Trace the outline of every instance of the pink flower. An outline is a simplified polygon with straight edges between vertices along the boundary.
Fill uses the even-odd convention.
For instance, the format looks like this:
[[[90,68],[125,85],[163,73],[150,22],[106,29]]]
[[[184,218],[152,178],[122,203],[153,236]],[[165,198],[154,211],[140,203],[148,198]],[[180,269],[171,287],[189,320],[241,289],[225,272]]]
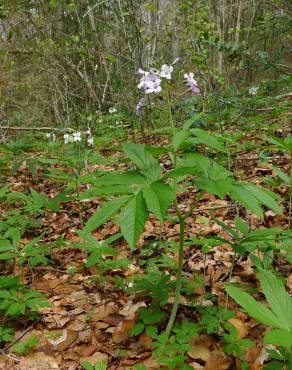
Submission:
[[[191,72],[190,71],[188,75],[187,72],[184,76],[184,77],[192,92],[192,94],[196,95],[200,93],[200,90],[197,85],[197,81],[195,80],[194,79],[194,74]]]

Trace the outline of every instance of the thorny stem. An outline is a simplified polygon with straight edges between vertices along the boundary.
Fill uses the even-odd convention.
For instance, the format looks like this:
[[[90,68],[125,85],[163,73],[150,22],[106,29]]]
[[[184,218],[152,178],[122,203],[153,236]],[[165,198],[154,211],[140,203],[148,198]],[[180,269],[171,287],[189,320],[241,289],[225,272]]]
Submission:
[[[180,229],[179,246],[179,256],[177,272],[175,293],[174,300],[174,301],[171,313],[166,330],[166,333],[169,338],[169,336],[171,331],[175,320],[179,304],[182,284],[182,274],[183,264],[184,242],[184,237],[185,221],[179,212],[178,216],[179,218]]]

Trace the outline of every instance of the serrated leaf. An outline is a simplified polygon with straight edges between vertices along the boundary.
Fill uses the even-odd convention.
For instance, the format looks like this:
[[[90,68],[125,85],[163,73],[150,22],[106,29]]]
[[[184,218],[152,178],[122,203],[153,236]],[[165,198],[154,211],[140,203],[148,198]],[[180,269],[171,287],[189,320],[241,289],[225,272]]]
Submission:
[[[227,286],[226,289],[227,293],[243,308],[247,311],[249,315],[257,320],[262,323],[266,325],[278,328],[278,318],[274,313],[261,303],[257,302],[252,296],[247,293],[240,290],[240,289],[233,286]]]
[[[121,197],[106,202],[99,208],[98,208],[96,212],[91,216],[83,229],[85,232],[89,233],[96,229],[110,219],[126,202],[129,198],[127,197]]]
[[[160,181],[152,183],[143,189],[143,195],[147,205],[148,209],[152,212],[157,216],[159,220],[163,220],[170,205],[175,199],[175,195],[173,191],[170,186]]]
[[[283,210],[281,206],[279,205],[275,199],[278,199],[278,196],[274,193],[264,188],[262,188],[250,183],[243,183],[242,185],[244,189],[245,189],[249,192],[257,199],[259,203],[264,205],[272,210],[276,213],[278,213],[282,214]]]
[[[183,130],[174,134],[173,139],[173,147],[174,151],[177,151],[180,147],[190,135],[190,132],[188,131]]]
[[[142,170],[146,177],[151,181],[155,181],[159,179],[161,174],[161,168],[157,160],[153,157],[151,155],[147,150],[146,146],[144,144],[126,143],[123,145],[123,149],[127,154],[128,156],[139,169]]]
[[[121,232],[131,248],[134,248],[136,243],[144,229],[145,223],[148,217],[148,211],[141,191],[134,196],[130,200],[123,209],[120,214],[118,223],[121,227]]]
[[[131,330],[131,334],[134,336],[136,336],[142,333],[145,327],[145,325],[141,322],[136,324],[135,325]]]
[[[249,229],[248,225],[244,222],[238,217],[236,217],[235,220],[235,225],[236,227],[244,236],[248,234],[249,233]]]
[[[266,270],[260,269],[260,280],[263,291],[267,300],[271,306],[271,309],[278,318],[278,324],[276,327],[290,331],[292,331],[292,299],[286,291],[284,287],[284,283],[276,276],[271,272]]]
[[[266,334],[264,338],[264,343],[271,344],[278,346],[282,346],[288,348],[292,346],[292,332],[284,329],[274,329]]]
[[[234,184],[230,191],[231,198],[237,201],[245,207],[257,215],[262,219],[263,219],[263,212],[261,207],[256,197],[239,184]]]
[[[144,184],[146,181],[145,177],[136,171],[129,171],[127,172],[120,173],[114,172],[112,172],[100,177],[97,179],[92,181],[92,184],[97,186],[118,185],[127,185]]]

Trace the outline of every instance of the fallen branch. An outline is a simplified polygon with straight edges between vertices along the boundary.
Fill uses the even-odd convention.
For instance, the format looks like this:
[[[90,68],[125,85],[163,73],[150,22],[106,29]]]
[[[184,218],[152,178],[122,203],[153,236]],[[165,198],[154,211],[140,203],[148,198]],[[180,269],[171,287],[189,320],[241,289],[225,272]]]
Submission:
[[[0,130],[20,130],[27,131],[25,130],[40,131],[44,131],[42,130],[49,131],[57,131],[61,132],[66,131],[74,131],[74,130],[70,128],[66,128],[62,129],[53,127],[24,127],[4,126],[0,126]]]

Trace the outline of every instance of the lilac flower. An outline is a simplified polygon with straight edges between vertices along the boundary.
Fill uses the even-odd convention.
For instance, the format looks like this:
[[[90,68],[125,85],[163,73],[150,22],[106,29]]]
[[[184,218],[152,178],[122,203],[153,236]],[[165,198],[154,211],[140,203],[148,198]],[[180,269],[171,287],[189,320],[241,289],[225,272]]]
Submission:
[[[184,79],[185,77],[187,83],[191,89],[192,93],[193,94],[195,95],[200,93],[200,90],[197,85],[197,81],[195,80],[194,79],[194,74],[191,72],[190,71],[188,75],[187,72],[184,76]]]
[[[165,78],[169,80],[171,79],[171,75],[173,71],[173,67],[166,64],[163,64],[161,68],[160,77]]]
[[[143,96],[139,101],[137,105],[136,106],[135,111],[136,109],[136,115],[139,116],[141,115],[141,111],[144,106],[145,106],[145,99]]]
[[[139,90],[140,89],[143,89],[146,94],[155,93],[157,93],[161,91],[161,80],[158,75],[148,72],[143,76],[141,77],[140,82],[138,85]]]
[[[155,93],[157,93],[161,91],[161,80],[159,76],[159,72],[155,69],[150,69],[150,72],[139,69],[138,73],[142,75],[140,79],[140,81],[137,87],[140,89],[143,89],[146,94]]]

